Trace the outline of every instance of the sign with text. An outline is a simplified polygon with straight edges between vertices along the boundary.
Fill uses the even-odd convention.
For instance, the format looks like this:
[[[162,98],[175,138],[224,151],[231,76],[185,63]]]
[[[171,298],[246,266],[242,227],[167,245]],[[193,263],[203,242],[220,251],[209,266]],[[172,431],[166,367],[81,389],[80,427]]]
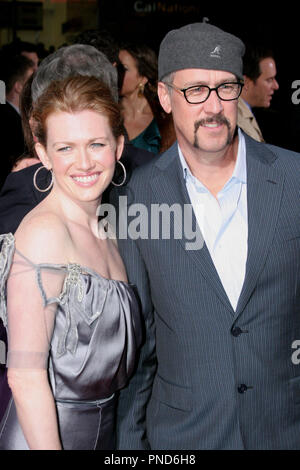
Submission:
[[[198,0],[129,0],[125,2],[118,0],[111,0],[108,2],[103,2],[99,1],[99,24],[100,28],[109,29],[121,40],[137,41],[140,36],[141,39],[156,50],[163,36],[170,30],[192,22],[203,21],[208,17],[207,8]]]

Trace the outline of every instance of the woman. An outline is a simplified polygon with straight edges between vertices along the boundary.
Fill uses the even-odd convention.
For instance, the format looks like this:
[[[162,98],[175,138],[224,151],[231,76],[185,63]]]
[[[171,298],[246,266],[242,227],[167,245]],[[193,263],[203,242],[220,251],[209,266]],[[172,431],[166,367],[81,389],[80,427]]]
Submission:
[[[143,148],[156,154],[165,150],[175,141],[175,134],[171,116],[165,113],[160,105],[157,94],[157,58],[155,53],[152,49],[145,45],[138,45],[128,44],[121,47],[119,54],[119,58],[125,70],[124,77],[120,93],[124,125],[131,143],[137,147]]]
[[[95,78],[79,76],[51,84],[33,106],[31,121],[36,139],[35,150],[45,168],[51,171],[53,184],[50,194],[24,218],[15,235],[2,235],[0,315],[8,328],[8,380],[13,396],[0,426],[0,449],[114,449],[114,426],[115,392],[125,385],[133,369],[136,350],[140,341],[139,311],[132,288],[127,282],[125,269],[114,240],[106,237],[103,227],[98,226],[97,209],[103,192],[112,181],[116,163],[120,157],[123,147],[122,122],[118,108],[107,87]]]

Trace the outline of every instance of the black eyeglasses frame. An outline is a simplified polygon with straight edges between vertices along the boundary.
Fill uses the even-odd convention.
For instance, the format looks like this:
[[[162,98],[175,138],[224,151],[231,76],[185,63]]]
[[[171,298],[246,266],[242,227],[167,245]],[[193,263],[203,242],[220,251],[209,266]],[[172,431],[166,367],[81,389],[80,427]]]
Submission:
[[[212,88],[206,85],[195,85],[185,88],[180,88],[175,85],[171,84],[167,82],[162,82],[166,85],[174,89],[183,93],[186,101],[190,104],[200,104],[206,102],[209,97],[212,91],[215,91],[218,97],[221,101],[234,101],[238,99],[241,94],[244,84],[241,80],[236,82],[224,82],[220,84],[216,87]],[[196,103],[194,102],[190,102],[186,96],[186,92],[190,89],[199,87],[200,86],[209,89],[207,97],[203,100]],[[219,96],[218,90],[221,86],[228,85],[226,84],[230,85],[235,84],[233,85],[238,85],[240,86],[240,90],[237,97],[228,99],[225,99]]]

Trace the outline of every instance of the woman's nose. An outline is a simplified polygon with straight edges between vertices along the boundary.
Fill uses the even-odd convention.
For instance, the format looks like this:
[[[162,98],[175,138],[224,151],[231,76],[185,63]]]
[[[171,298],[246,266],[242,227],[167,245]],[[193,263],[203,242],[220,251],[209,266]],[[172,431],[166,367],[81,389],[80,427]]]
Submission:
[[[86,149],[79,149],[78,153],[77,162],[78,165],[80,169],[87,170],[91,168],[93,168],[94,164],[92,157]]]

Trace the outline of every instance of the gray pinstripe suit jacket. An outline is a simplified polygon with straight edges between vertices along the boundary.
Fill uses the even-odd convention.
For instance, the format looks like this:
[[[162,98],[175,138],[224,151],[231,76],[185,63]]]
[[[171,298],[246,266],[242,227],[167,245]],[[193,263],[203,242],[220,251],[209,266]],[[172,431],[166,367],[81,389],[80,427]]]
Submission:
[[[119,246],[127,268],[129,280],[137,286],[142,305],[146,328],[146,338],[135,374],[126,388],[121,392],[118,410],[118,448],[125,449],[151,448],[156,449],[300,449],[300,365],[292,364],[292,342],[300,337],[300,155],[269,145],[258,143],[245,135],[247,160],[248,236],[248,254],[245,280],[236,311],[233,311],[206,247],[193,251],[185,250],[185,240],[119,240]],[[136,172],[126,190],[129,203],[160,204],[189,203],[175,143],[167,152]]]

